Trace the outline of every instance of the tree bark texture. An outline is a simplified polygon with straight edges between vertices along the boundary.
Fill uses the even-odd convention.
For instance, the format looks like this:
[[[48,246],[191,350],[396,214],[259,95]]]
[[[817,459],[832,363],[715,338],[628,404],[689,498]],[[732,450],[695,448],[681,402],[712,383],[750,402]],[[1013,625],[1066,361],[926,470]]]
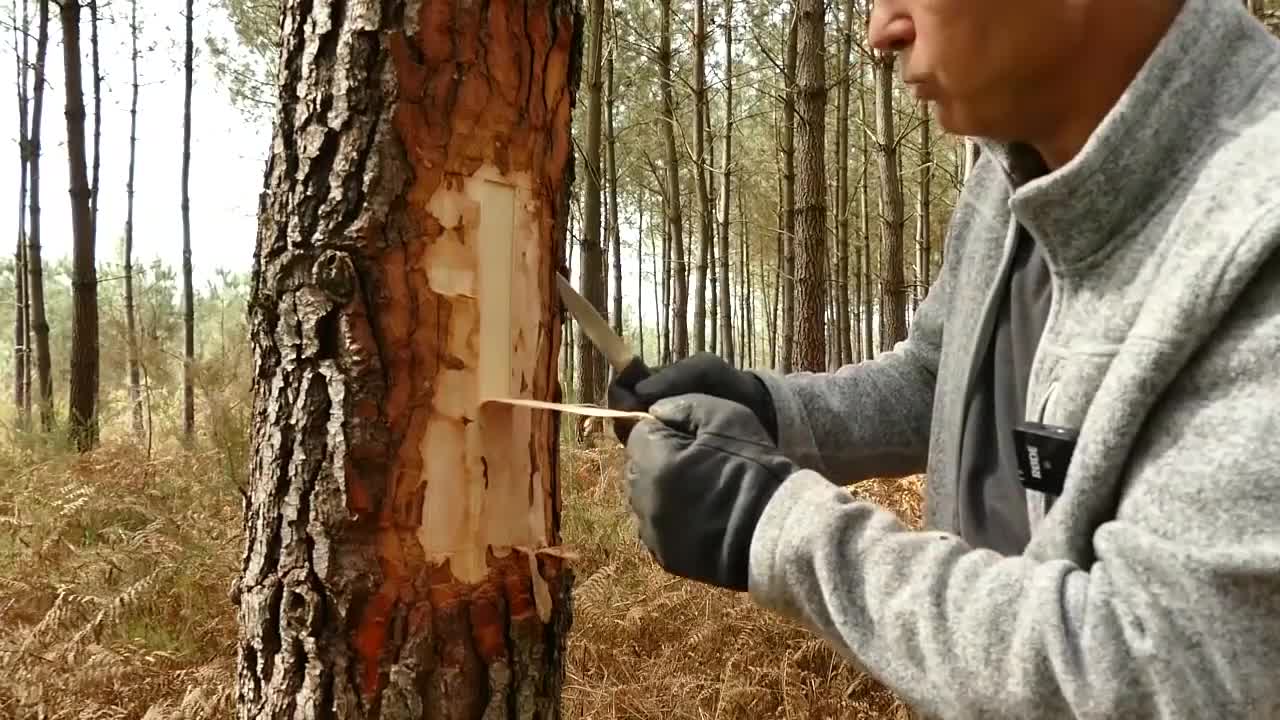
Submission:
[[[85,150],[85,111],[83,99],[80,47],[80,7],[78,2],[63,2],[60,6],[60,17],[63,29],[65,81],[65,110],[69,172],[69,191],[73,238],[72,283],[72,333],[70,359],[69,434],[77,449],[84,452],[96,446],[98,437],[96,409],[99,365],[97,287],[94,241],[90,216],[90,190],[87,176]]]
[[[734,363],[736,355],[736,347],[732,314],[733,303],[730,288],[730,266],[729,262],[733,135],[734,130],[733,63],[733,0],[724,0],[724,41],[725,45],[724,68],[725,122],[720,195],[718,241],[719,276],[724,279],[720,295],[720,318],[721,355],[727,362]],[[745,274],[747,267],[744,255],[739,251],[739,274]],[[741,326],[746,320],[741,316],[737,322]]]
[[[585,144],[586,186],[584,193],[583,224],[579,276],[581,293],[603,316],[607,316],[606,295],[602,240],[602,164],[603,66],[602,61],[604,0],[590,0],[588,15],[589,22],[587,67],[590,79],[587,108],[587,135]],[[607,379],[605,359],[579,325],[577,340],[579,381],[579,401],[595,403],[603,400]]]
[[[144,432],[139,353],[134,292],[132,255],[133,237],[134,183],[136,165],[138,85],[138,47],[137,0],[131,0],[130,30],[131,34],[131,60],[132,76],[130,116],[129,162],[126,189],[127,202],[124,245],[124,299],[126,320],[128,377],[132,429],[135,436],[141,438]]]
[[[238,690],[240,719],[554,718],[558,716],[572,574],[559,550],[558,422],[550,412],[481,402],[497,394],[556,401],[562,312],[553,275],[562,268],[572,173],[571,117],[580,61],[579,17],[573,4],[560,0],[493,0],[484,6],[440,0],[351,0],[336,14],[328,3],[289,0],[282,6],[280,95],[262,199],[249,314],[254,360],[252,452],[242,571],[232,593],[239,621]]]
[[[689,300],[681,205],[679,164],[674,132],[675,116],[671,40],[671,0],[660,0],[660,26],[659,65],[662,99],[662,116],[661,123],[665,148],[667,213],[672,263],[671,311],[670,350],[671,359],[678,360],[689,355],[689,346],[687,313]]]
[[[190,227],[190,202],[189,187],[192,125],[191,104],[193,85],[193,0],[186,0],[185,30],[183,142],[181,181],[181,213],[183,229],[183,245],[182,256],[184,347],[182,378],[183,386],[183,440],[190,444],[194,435],[194,300],[192,270],[192,253]]]
[[[36,379],[41,428],[46,431],[52,430],[55,421],[52,397],[52,385],[49,340],[49,326],[46,315],[41,248],[41,225],[40,174],[42,121],[44,90],[46,83],[45,63],[49,37],[49,0],[38,0],[37,45],[33,70],[31,123],[29,133],[29,219],[27,239],[27,280],[26,289],[30,306],[30,329],[34,340]]]
[[[875,64],[876,86],[876,124],[882,207],[881,295],[882,327],[881,350],[887,350],[906,337],[906,284],[904,278],[904,206],[899,166],[899,153],[893,111],[893,55],[879,55]]]
[[[861,262],[859,271],[861,276],[861,302],[863,359],[875,358],[875,321],[873,295],[872,250],[870,212],[870,192],[869,171],[871,160],[871,140],[866,130],[869,126],[865,92],[866,62],[862,62],[859,69],[859,103],[860,125],[864,130],[861,135],[860,212]]]
[[[781,372],[790,373],[795,365],[796,355],[796,192],[795,144],[798,29],[800,22],[798,0],[793,0],[784,59],[784,75],[787,86],[784,97],[783,120],[783,190],[782,195],[784,226],[783,238],[785,243],[783,278],[783,300],[781,344]]]
[[[826,98],[824,0],[799,0],[796,78],[796,94],[798,98],[796,156],[795,259],[797,295],[796,346],[795,369],[820,372],[826,369],[826,333],[827,253],[826,230],[825,114]]]
[[[707,231],[709,225],[707,221],[711,214],[706,172],[706,130],[707,101],[705,71],[706,19],[706,0],[693,0],[694,10],[693,51],[694,148],[694,168],[695,188],[699,214],[698,239],[693,316],[693,352],[700,353],[707,349],[708,266],[710,258],[711,240]]]
[[[849,278],[850,274],[850,243],[849,143],[851,60],[853,33],[853,21],[856,11],[856,0],[847,0],[843,9],[843,19],[840,40],[839,80],[837,94],[837,151],[836,234],[837,256],[836,281],[833,285],[836,295],[836,304],[837,365],[842,365],[853,361]]]

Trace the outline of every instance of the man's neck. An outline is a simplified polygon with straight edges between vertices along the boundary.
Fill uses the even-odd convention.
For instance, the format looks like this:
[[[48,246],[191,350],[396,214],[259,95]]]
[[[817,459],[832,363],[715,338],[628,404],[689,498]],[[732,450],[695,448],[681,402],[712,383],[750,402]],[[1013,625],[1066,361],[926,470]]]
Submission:
[[[1182,5],[1181,1],[1161,0],[1116,3],[1107,0],[1095,4],[1087,20],[1084,36],[1089,40],[1080,54],[1080,60],[1065,70],[1054,85],[1057,96],[1052,100],[1057,110],[1050,115],[1058,119],[1047,126],[1041,137],[1030,142],[1041,154],[1050,170],[1054,170],[1069,162],[1076,156],[1140,71],[1174,20]]]

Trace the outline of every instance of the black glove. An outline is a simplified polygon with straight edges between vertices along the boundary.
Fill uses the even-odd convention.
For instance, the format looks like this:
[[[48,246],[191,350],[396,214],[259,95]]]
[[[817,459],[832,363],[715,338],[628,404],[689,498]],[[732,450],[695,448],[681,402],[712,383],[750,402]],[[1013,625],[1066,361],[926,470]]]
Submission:
[[[750,545],[757,523],[774,492],[797,467],[778,451],[753,413],[746,407],[714,396],[693,394],[661,400],[648,409],[658,420],[646,420],[634,426],[628,444],[627,487],[630,506],[639,523],[639,536],[660,566],[672,574],[737,591],[747,591]]]
[[[638,377],[621,374],[608,386],[607,401],[610,408],[628,411],[647,411],[651,405],[662,399],[679,395],[697,393],[721,398],[744,406],[753,412],[773,442],[777,443],[777,427],[776,414],[770,393],[762,380],[754,374],[733,368],[716,354],[703,352]],[[623,444],[627,442],[626,432],[619,432],[616,424],[615,431]]]

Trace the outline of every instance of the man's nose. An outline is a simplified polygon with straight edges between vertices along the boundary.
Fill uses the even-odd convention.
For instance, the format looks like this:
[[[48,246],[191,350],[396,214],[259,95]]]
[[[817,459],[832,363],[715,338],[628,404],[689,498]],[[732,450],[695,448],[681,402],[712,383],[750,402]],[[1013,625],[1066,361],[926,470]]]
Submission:
[[[915,40],[915,27],[907,7],[909,3],[904,0],[876,0],[873,5],[869,26],[869,37],[872,47],[882,52],[895,52],[903,50],[910,46]]]

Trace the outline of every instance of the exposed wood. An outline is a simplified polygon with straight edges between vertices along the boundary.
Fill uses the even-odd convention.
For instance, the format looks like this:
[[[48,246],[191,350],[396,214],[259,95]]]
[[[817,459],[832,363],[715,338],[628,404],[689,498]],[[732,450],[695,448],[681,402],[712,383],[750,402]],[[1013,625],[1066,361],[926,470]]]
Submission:
[[[181,212],[183,231],[182,261],[184,344],[182,375],[183,389],[183,440],[188,444],[192,442],[194,434],[194,299],[192,275],[192,253],[190,227],[190,200],[189,187],[192,125],[191,102],[193,87],[193,0],[186,0],[185,22],[184,87],[183,142],[181,180]]]
[[[323,3],[288,0],[282,8],[280,96],[261,205],[250,313],[254,376],[251,461],[242,573],[233,591],[239,619],[238,700],[241,719],[558,718],[572,577],[559,546],[558,424],[552,412],[479,403],[496,394],[545,402],[559,401],[555,369],[562,328],[554,278],[563,262],[572,169],[571,117],[581,44],[574,4],[560,0],[469,5],[437,0],[350,0],[338,14]]]
[[[85,110],[83,98],[80,45],[80,6],[78,2],[64,2],[59,5],[63,36],[65,83],[65,106],[70,208],[73,239],[72,276],[72,334],[71,341],[68,433],[78,451],[85,452],[96,446],[98,439],[97,403],[99,363],[97,281],[94,240],[90,215],[90,189],[87,177],[85,143]]]
[[[132,252],[133,242],[134,183],[136,163],[137,127],[137,111],[139,91],[138,72],[138,47],[137,0],[131,0],[130,30],[131,34],[131,61],[132,77],[130,111],[130,132],[128,173],[126,187],[127,202],[124,245],[124,300],[125,306],[128,377],[131,412],[131,427],[136,437],[142,438],[144,431],[138,338],[136,322]]]
[[[52,385],[49,340],[49,326],[46,315],[41,247],[40,167],[42,150],[41,140],[44,90],[47,83],[45,65],[49,36],[49,0],[37,0],[38,8],[36,55],[33,70],[31,123],[29,133],[28,173],[29,177],[27,254],[27,290],[30,316],[29,329],[34,339],[37,394],[41,429],[47,432],[53,429],[55,420],[52,398]]]

